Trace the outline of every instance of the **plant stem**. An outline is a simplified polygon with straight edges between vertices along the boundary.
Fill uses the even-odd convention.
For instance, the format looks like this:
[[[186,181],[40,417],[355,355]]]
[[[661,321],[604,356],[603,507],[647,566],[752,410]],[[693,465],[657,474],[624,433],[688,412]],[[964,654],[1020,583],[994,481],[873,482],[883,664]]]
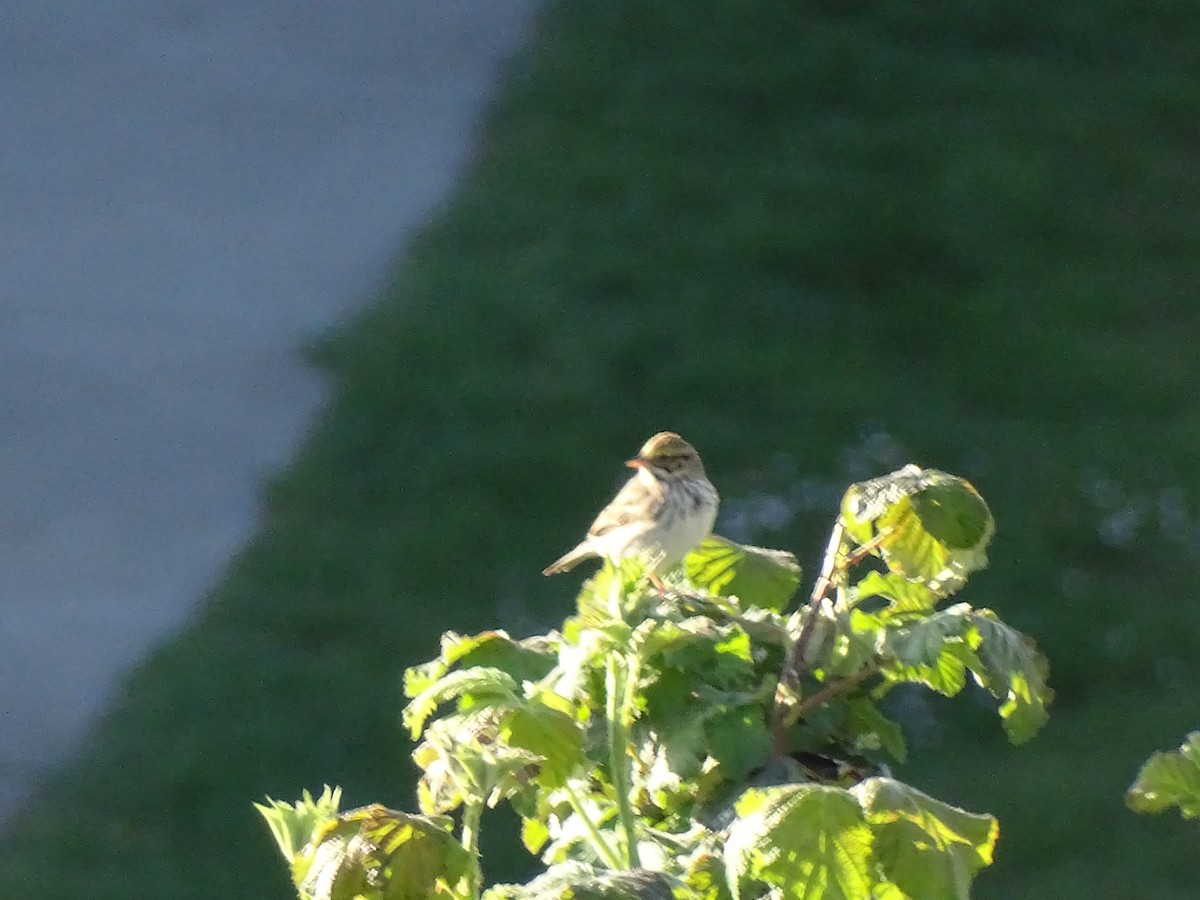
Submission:
[[[629,795],[630,790],[626,763],[632,702],[629,674],[625,668],[625,662],[617,652],[611,652],[607,661],[606,684],[606,711],[610,774],[617,803],[619,821],[626,838],[625,868],[637,868],[641,865],[637,844],[636,820]]]
[[[480,896],[482,881],[479,846],[479,829],[483,808],[482,800],[469,801],[464,804],[461,835],[461,841],[469,855],[471,863],[471,870],[469,874],[468,896],[477,900]]]
[[[623,595],[623,573],[619,565],[606,559],[604,565],[611,574],[608,602],[609,606],[609,613],[614,620],[624,622],[624,614],[621,602]]]
[[[588,814],[582,798],[572,784],[568,781],[565,786],[565,790],[570,806],[583,822],[592,840],[593,846],[600,858],[612,869],[623,869],[623,863],[619,856],[595,822]]]

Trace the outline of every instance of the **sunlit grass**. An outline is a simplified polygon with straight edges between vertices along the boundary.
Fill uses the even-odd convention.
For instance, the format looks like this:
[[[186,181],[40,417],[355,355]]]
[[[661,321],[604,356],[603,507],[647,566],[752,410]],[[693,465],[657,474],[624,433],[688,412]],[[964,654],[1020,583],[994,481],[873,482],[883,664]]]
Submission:
[[[399,672],[433,653],[441,630],[548,624],[566,613],[577,578],[537,574],[579,536],[620,476],[620,463],[650,432],[671,427],[694,441],[726,498],[787,497],[787,514],[746,537],[797,550],[810,571],[835,510],[793,500],[909,459],[970,477],[991,504],[999,525],[990,570],[973,580],[966,597],[1034,635],[1050,656],[1059,697],[1046,733],[1021,749],[1004,745],[994,719],[974,714],[970,700],[939,706],[938,742],[918,748],[910,777],[938,797],[1002,816],[998,864],[978,881],[978,897],[1192,898],[1200,871],[1188,825],[1131,816],[1120,802],[1142,759],[1200,724],[1189,690],[1200,674],[1194,649],[1200,610],[1193,596],[1200,522],[1197,261],[1200,257],[1200,89],[1184,73],[1200,71],[1200,17],[1190,6],[1012,2],[885,7],[857,2],[660,4],[577,1],[553,9],[513,71],[474,170],[443,219],[423,236],[379,305],[321,345],[337,396],[296,464],[271,487],[268,521],[190,631],[150,658],[76,764],[50,783],[19,823],[0,870],[4,898],[287,898],[291,889],[251,801],[341,782],[348,802],[410,806],[408,744],[399,726]],[[521,862],[497,848],[484,863],[492,877],[516,874]],[[1134,509],[1122,530],[1110,518]]]

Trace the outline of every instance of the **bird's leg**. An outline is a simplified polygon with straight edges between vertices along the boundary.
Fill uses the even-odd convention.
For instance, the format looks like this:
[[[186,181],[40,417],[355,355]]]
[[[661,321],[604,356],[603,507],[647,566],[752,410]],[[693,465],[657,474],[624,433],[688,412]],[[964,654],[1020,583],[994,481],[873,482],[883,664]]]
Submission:
[[[665,599],[667,590],[665,585],[659,576],[655,572],[651,571],[648,574],[650,580],[654,587],[659,591],[660,597]]]

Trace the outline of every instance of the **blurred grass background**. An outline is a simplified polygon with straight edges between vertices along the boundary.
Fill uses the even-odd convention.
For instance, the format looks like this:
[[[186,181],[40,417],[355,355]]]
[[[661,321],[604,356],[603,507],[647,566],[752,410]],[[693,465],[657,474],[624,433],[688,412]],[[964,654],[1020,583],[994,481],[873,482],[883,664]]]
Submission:
[[[411,806],[410,745],[398,726],[402,668],[432,655],[442,629],[544,629],[568,612],[577,577],[541,578],[538,570],[576,540],[621,476],[619,463],[651,432],[671,427],[696,443],[726,500],[722,531],[797,552],[811,572],[844,485],[911,460],[968,476],[989,500],[999,524],[991,568],[971,582],[964,599],[994,608],[1046,649],[1058,698],[1047,730],[1027,747],[1008,747],[993,716],[969,697],[914,708],[914,761],[899,774],[942,799],[1001,817],[998,863],[976,883],[979,898],[1194,898],[1200,879],[1194,826],[1127,813],[1122,796],[1144,758],[1199,726],[1196,580],[1200,527],[1197,273],[1200,239],[1200,6],[1162,0],[885,4],[857,0],[694,4],[567,0],[549,8],[509,76],[473,170],[448,210],[413,246],[385,297],[316,350],[337,385],[336,398],[296,462],[270,489],[268,520],[191,628],[146,661],[77,761],[53,778],[18,821],[0,859],[0,896],[7,898],[288,898],[292,889],[251,801],[341,782],[349,802]],[[528,864],[496,843],[486,861],[490,877],[514,877]]]

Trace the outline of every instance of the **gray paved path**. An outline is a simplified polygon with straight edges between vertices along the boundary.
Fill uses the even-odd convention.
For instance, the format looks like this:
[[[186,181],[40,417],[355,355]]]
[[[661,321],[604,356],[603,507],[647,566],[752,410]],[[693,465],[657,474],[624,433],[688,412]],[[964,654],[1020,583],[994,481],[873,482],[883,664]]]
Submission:
[[[0,6],[0,816],[12,811],[44,767],[71,751],[131,664],[181,623],[255,525],[259,480],[285,463],[322,398],[322,384],[297,356],[304,339],[371,297],[410,230],[424,220],[463,168],[500,59],[514,47],[527,27],[533,0],[205,0],[8,0]]]

